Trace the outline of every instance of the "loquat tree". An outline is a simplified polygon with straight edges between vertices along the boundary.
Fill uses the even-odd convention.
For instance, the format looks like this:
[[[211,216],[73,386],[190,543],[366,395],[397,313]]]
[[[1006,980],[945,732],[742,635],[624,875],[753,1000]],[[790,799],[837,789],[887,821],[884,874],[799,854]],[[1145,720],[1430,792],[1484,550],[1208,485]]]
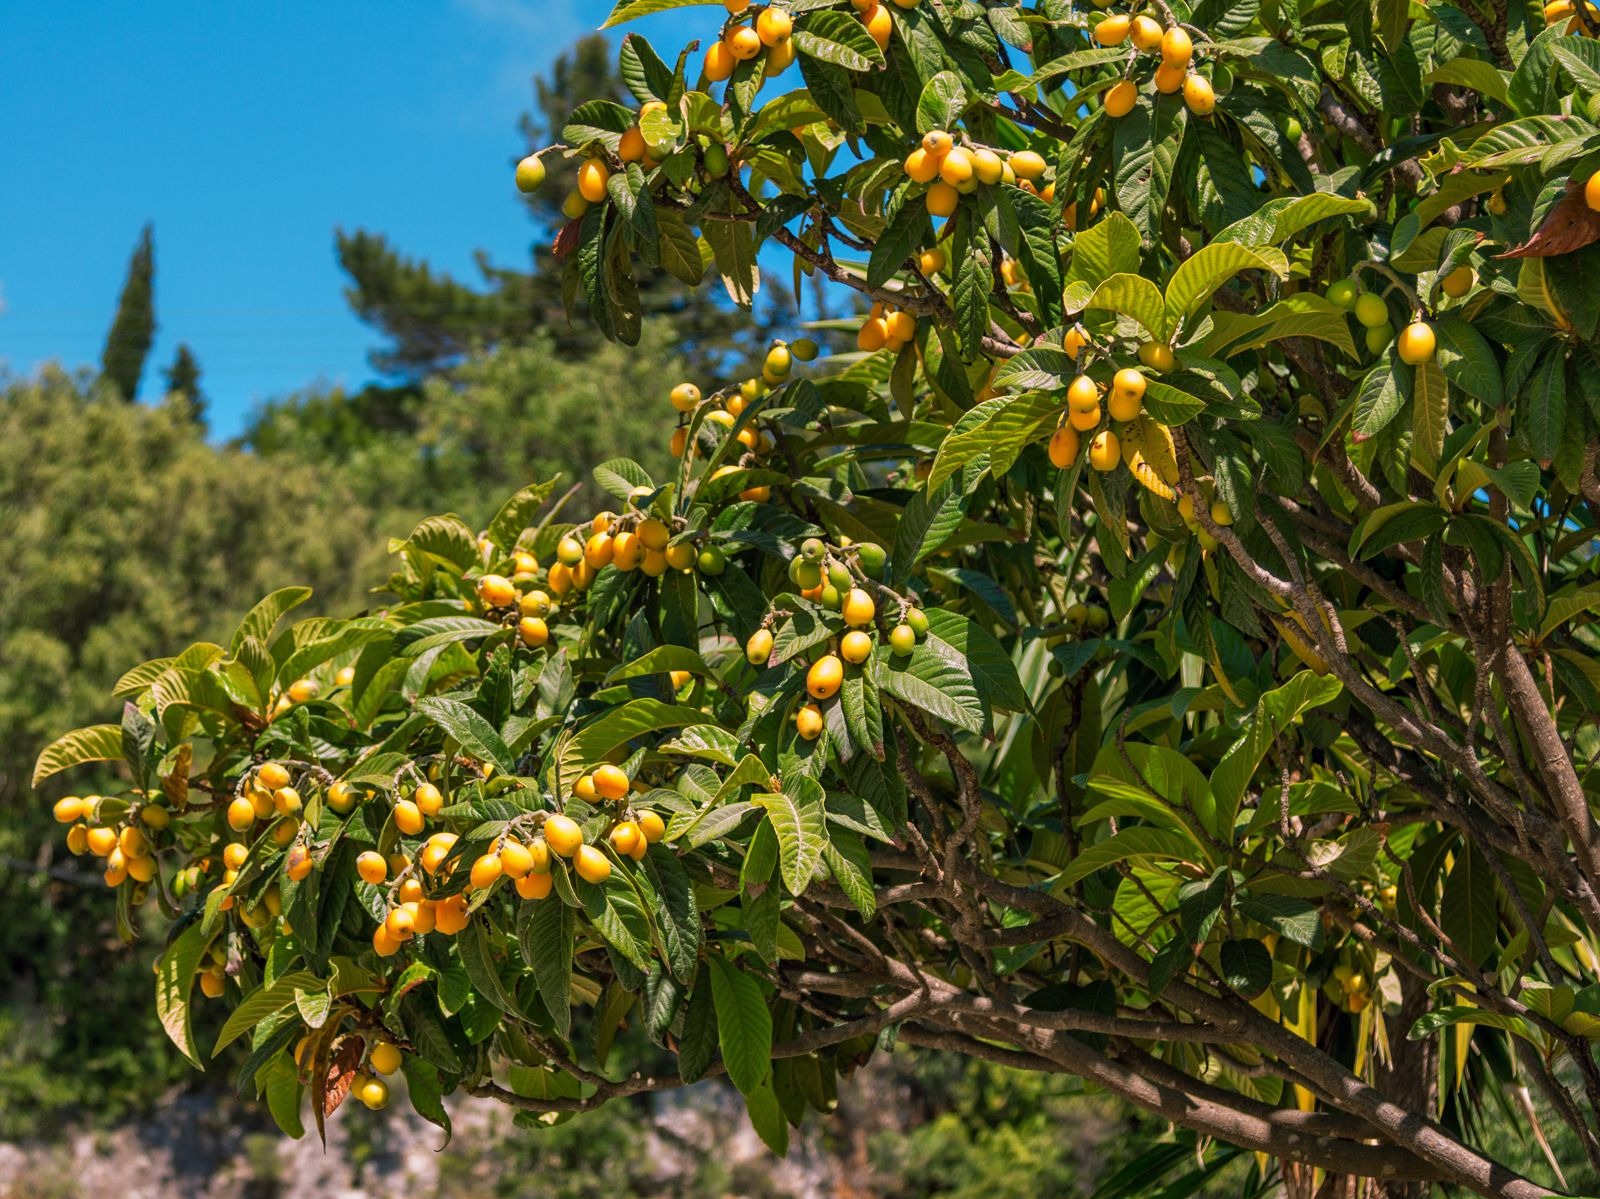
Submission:
[[[523,488],[481,532],[450,515],[424,521],[400,543],[386,601],[354,619],[283,622],[305,590],[268,595],[231,638],[133,668],[117,687],[123,721],[72,732],[43,752],[34,782],[90,759],[126,762],[123,793],[56,801],[72,849],[100,857],[122,914],[152,902],[169,927],[156,985],[160,1020],[190,1058],[193,987],[231,1009],[214,1049],[248,1037],[241,1078],[295,1134],[306,1090],[318,1125],[350,1094],[381,1108],[397,1070],[417,1111],[445,1126],[450,1092],[502,1100],[528,1125],[726,1073],[772,1147],[875,1049],[922,1046],[1079,1078],[1194,1133],[1200,1165],[1162,1194],[1192,1194],[1238,1148],[1257,1154],[1245,1193],[1416,1196],[1438,1187],[1520,1199],[1593,1184],[1600,1166],[1600,845],[1596,537],[1600,535],[1600,247],[1600,20],[1594,7],[1232,0],[1124,11],[964,0],[729,2],[704,58],[664,58],[636,34],[621,43],[620,75],[640,107],[591,99],[516,178],[537,189],[553,154],[578,165],[558,245],[568,293],[612,339],[638,339],[637,270],[659,266],[691,286],[710,268],[748,305],[767,245],[871,304],[852,353],[818,359],[813,341],[773,344],[760,378],[670,388],[676,469],[658,479],[624,458],[594,468],[615,510],[569,514],[550,482]],[[646,1030],[657,1056],[619,1061],[613,1040],[624,1021]],[[675,0],[623,0],[607,24],[680,6]],[[1493,1126],[1509,1122],[1544,1150],[1511,1155]]]

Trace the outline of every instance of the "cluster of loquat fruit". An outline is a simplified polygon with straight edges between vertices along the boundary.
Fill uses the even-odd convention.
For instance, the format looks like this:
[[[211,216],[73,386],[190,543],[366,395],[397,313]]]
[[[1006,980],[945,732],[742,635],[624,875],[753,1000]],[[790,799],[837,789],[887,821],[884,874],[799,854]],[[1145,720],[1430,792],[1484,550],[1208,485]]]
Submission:
[[[973,143],[957,145],[949,131],[934,129],[925,133],[903,161],[904,173],[915,183],[929,185],[923,197],[928,213],[937,218],[953,216],[962,195],[971,195],[981,185],[1010,184],[1023,187],[1047,200],[1054,198],[1054,183],[1039,185],[1049,169],[1043,156],[1032,150],[1018,150],[1003,157],[995,149]]]
[[[843,684],[847,667],[859,667],[871,657],[881,636],[895,655],[908,655],[930,630],[928,618],[911,597],[896,593],[880,580],[888,559],[883,547],[868,542],[855,543],[843,538],[833,546],[816,537],[808,537],[790,562],[789,577],[802,597],[842,616],[847,629],[840,637],[819,642],[804,659],[806,689],[813,702],[802,705],[795,714],[796,731],[806,740],[816,740],[824,728],[824,711],[818,704],[834,699]],[[770,625],[785,613],[771,611],[746,642],[746,661],[760,669],[770,666],[775,640]],[[891,607],[897,615],[892,625],[882,616]],[[887,602],[881,611],[874,592]]]
[[[1171,430],[1142,410],[1149,383],[1143,369],[1166,373],[1177,368],[1176,356],[1170,346],[1156,341],[1144,341],[1137,350],[1142,367],[1118,366],[1105,389],[1084,369],[1090,356],[1098,352],[1080,326],[1074,325],[1063,336],[1063,347],[1079,365],[1080,373],[1068,384],[1065,409],[1048,444],[1048,459],[1060,470],[1077,464],[1085,434],[1090,436],[1086,459],[1091,468],[1104,474],[1125,465],[1138,483],[1164,500],[1176,502],[1180,517],[1206,550],[1215,548],[1215,542],[1195,519],[1193,499],[1177,492],[1180,479]],[[1214,482],[1209,477],[1197,480],[1206,491],[1210,514],[1216,525],[1230,525],[1233,517],[1225,504],[1210,497]]]
[[[1163,95],[1182,92],[1186,106],[1197,116],[1209,117],[1216,107],[1216,92],[1211,81],[1194,69],[1194,43],[1189,31],[1177,24],[1166,27],[1150,15],[1121,13],[1103,17],[1093,28],[1093,38],[1101,46],[1109,48],[1129,44],[1135,52],[1128,59],[1128,71],[1132,71],[1138,60],[1138,53],[1155,52],[1161,58],[1153,79],[1155,91]],[[1138,88],[1132,77],[1124,76],[1106,91],[1102,102],[1107,116],[1118,119],[1130,114],[1138,101]]]
[[[1333,304],[1352,313],[1365,332],[1365,346],[1374,355],[1381,353],[1394,340],[1397,356],[1408,365],[1418,366],[1433,360],[1438,340],[1433,327],[1418,315],[1400,330],[1397,341],[1385,296],[1374,291],[1362,291],[1356,279],[1335,280],[1326,290],[1325,296]],[[1440,280],[1440,289],[1450,298],[1459,298],[1467,294],[1476,283],[1476,275],[1471,267],[1463,265],[1453,269]]]

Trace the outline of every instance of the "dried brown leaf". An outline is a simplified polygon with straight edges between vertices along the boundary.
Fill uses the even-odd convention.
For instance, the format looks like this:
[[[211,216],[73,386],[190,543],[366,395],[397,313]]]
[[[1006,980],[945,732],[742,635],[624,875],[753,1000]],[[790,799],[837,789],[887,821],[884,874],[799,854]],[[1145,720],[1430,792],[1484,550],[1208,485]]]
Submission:
[[[1549,212],[1544,220],[1528,241],[1501,254],[1500,258],[1552,257],[1576,251],[1600,239],[1600,211],[1593,210],[1586,204],[1581,184],[1569,182],[1566,194]]]

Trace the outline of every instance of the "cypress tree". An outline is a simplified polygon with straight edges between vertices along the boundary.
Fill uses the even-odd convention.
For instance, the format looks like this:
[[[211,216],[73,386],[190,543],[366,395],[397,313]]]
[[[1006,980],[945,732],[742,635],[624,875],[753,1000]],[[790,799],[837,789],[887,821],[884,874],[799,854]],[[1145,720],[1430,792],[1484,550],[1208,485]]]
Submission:
[[[148,222],[143,229],[130,260],[116,315],[106,339],[101,365],[103,376],[117,387],[123,398],[131,402],[136,398],[139,383],[156,328],[153,290],[154,274],[153,229]]]
[[[205,402],[201,388],[201,369],[198,360],[186,343],[179,343],[171,364],[164,371],[168,396],[180,395],[187,401],[192,418],[198,423],[204,423]]]

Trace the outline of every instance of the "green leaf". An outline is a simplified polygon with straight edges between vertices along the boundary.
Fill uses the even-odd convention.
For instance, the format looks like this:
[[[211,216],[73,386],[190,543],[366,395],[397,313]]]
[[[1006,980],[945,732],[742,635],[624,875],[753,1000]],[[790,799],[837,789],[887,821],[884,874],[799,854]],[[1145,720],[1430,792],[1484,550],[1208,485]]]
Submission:
[[[1128,217],[1119,211],[1113,211],[1093,226],[1077,235],[1074,239],[1068,281],[1080,281],[1096,286],[1117,273],[1138,274],[1141,239],[1138,229]]]
[[[780,1157],[786,1156],[789,1142],[789,1126],[772,1081],[768,1081],[745,1097],[747,1113],[752,1126],[763,1141],[772,1152]]]
[[[1440,926],[1456,947],[1473,964],[1481,966],[1488,963],[1495,950],[1498,931],[1498,915],[1495,894],[1496,881],[1492,869],[1480,850],[1469,841],[1458,854],[1445,883],[1440,910]]]
[[[1379,434],[1398,414],[1406,401],[1406,389],[1391,345],[1363,379],[1355,401],[1353,428],[1358,437],[1367,438]]]
[[[77,729],[59,738],[41,751],[35,765],[30,785],[36,788],[41,781],[59,772],[87,762],[120,760],[124,754],[121,725],[105,724]]]
[[[457,741],[463,750],[481,761],[492,763],[505,774],[515,774],[515,758],[498,733],[480,714],[462,701],[438,697],[427,697],[417,700],[415,708]]]
[[[1123,830],[1109,838],[1085,849],[1079,853],[1057,879],[1055,889],[1062,890],[1106,867],[1124,861],[1149,862],[1190,860],[1194,847],[1192,839],[1163,829],[1135,826]]]
[[[1288,276],[1288,262],[1282,252],[1266,247],[1249,247],[1236,243],[1214,241],[1198,250],[1179,266],[1167,284],[1165,304],[1167,329],[1172,329],[1199,311],[1221,286],[1237,275],[1248,270],[1265,270],[1280,278]]]
[[[407,1093],[414,1110],[423,1118],[443,1129],[446,1135],[446,1140],[440,1151],[448,1144],[452,1134],[452,1124],[443,1100],[443,1088],[438,1070],[431,1063],[416,1055],[408,1054],[402,1058],[402,1069],[407,1085]]]
[[[414,527],[404,546],[448,568],[465,571],[477,564],[479,551],[474,533],[458,516],[447,514],[424,519]]]
[[[1271,954],[1261,941],[1253,939],[1229,939],[1218,948],[1224,983],[1247,998],[1253,998],[1265,991],[1272,981],[1273,963]]]
[[[269,1111],[281,1132],[297,1140],[305,1134],[300,1114],[304,1088],[299,1080],[297,1068],[289,1055],[279,1050],[256,1075],[258,1086],[265,1095]]]
[[[1560,449],[1567,415],[1565,365],[1562,347],[1555,346],[1546,352],[1524,387],[1518,403],[1517,421],[1518,431],[1535,458],[1542,462],[1554,459]]]
[[[956,125],[967,103],[965,90],[959,77],[954,72],[946,70],[937,73],[925,83],[917,107],[917,133],[926,133],[932,130],[946,130]]]
[[[1348,314],[1321,296],[1305,291],[1286,298],[1257,313],[1213,312],[1211,320],[1211,331],[1199,348],[1206,357],[1224,358],[1261,347],[1272,341],[1293,337],[1321,340],[1336,346],[1354,359],[1356,348],[1350,333]]]
[[[169,1038],[187,1060],[198,1069],[204,1068],[197,1052],[192,1032],[189,999],[197,969],[211,939],[203,923],[193,923],[169,945],[158,960],[156,970],[156,1007],[159,1019]],[[120,730],[118,753],[120,757]]]
[[[1448,387],[1443,370],[1434,359],[1417,366],[1413,378],[1413,425],[1412,454],[1430,475],[1436,472],[1449,430],[1449,410]]]
[[[939,608],[926,609],[930,630],[920,645],[969,676],[979,697],[986,706],[1012,711],[1025,711],[1028,707],[1027,695],[1011,657],[989,631],[965,616]]]
[[[699,251],[699,241],[680,215],[671,210],[660,210],[657,215],[657,224],[660,236],[657,253],[662,266],[675,278],[691,287],[697,287],[704,276],[705,264]]]
[[[699,971],[685,1012],[682,1036],[678,1044],[679,1074],[686,1084],[702,1078],[712,1059],[717,1037],[717,1023],[713,998],[713,985],[710,978],[711,969],[708,965]]]
[[[1014,463],[1022,448],[1034,438],[1044,423],[1059,416],[1061,404],[1060,398],[1044,392],[1025,392],[1019,395],[998,397],[983,402],[963,416],[942,443],[926,484],[931,492],[984,454],[991,455],[991,469],[997,476],[1004,475]]]
[[[661,902],[654,914],[662,937],[665,960],[674,977],[685,983],[692,979],[703,938],[702,926],[693,884],[679,859],[671,851],[661,847],[650,852],[644,860],[643,866]]]
[[[583,887],[586,914],[608,944],[642,971],[648,972],[651,953],[650,921],[641,904],[639,895],[621,872],[614,870],[601,887]]]
[[[926,207],[919,197],[909,197],[902,191],[900,195],[901,202],[874,243],[867,266],[866,280],[869,287],[881,287],[902,267],[918,246],[931,238],[931,227]]]
[[[271,633],[281,618],[289,611],[308,600],[312,594],[312,588],[300,586],[292,586],[275,590],[258,602],[243,619],[236,630],[230,643],[230,654],[236,655],[244,641],[249,638],[265,643],[270,640]]]
[[[853,832],[837,830],[832,833],[830,842],[823,851],[823,857],[840,888],[865,918],[870,920],[876,913],[876,901],[869,852],[861,836]]]
[[[502,980],[495,962],[484,917],[488,914],[483,912],[478,918],[471,920],[455,939],[461,961],[478,994],[506,1013],[518,1018],[522,1014]]]
[[[1132,112],[1115,122],[1112,138],[1113,149],[1114,187],[1118,207],[1129,216],[1147,242],[1158,240],[1189,114],[1181,98],[1174,96],[1142,97]]]
[[[809,884],[829,840],[821,787],[804,775],[789,780],[789,789],[783,793],[756,794],[752,801],[764,810],[778,841],[780,873],[786,889],[793,895],[801,895]]]
[[[1165,342],[1169,334],[1167,315],[1162,296],[1156,284],[1138,274],[1123,273],[1112,275],[1099,284],[1083,307],[1087,310],[1108,310],[1130,317],[1139,323],[1154,340]]]
[[[761,1085],[769,1072],[772,1043],[772,1019],[760,985],[754,976],[743,972],[721,955],[712,955],[707,959],[714,1002],[719,1045],[728,1076],[741,1093],[748,1095]]]
[[[251,1031],[259,1024],[295,1003],[295,991],[323,987],[323,982],[314,972],[299,971],[282,976],[271,985],[259,986],[243,999],[230,1015],[218,1035],[212,1051],[213,1057],[239,1036]]]
[[[1205,410],[1206,401],[1166,382],[1156,379],[1148,379],[1143,403],[1147,413],[1158,422],[1173,427],[1184,424]]]
[[[1213,237],[1213,243],[1224,241],[1254,246],[1277,246],[1312,224],[1336,216],[1351,215],[1366,219],[1376,212],[1371,201],[1361,198],[1349,198],[1325,192],[1318,193],[1297,197],[1281,197],[1270,200],[1251,215],[1224,228]]]
[[[572,909],[552,895],[543,900],[525,902],[518,914],[518,933],[524,959],[532,968],[538,992],[560,1035],[564,1037],[571,1033],[570,995],[575,923]]]
[[[739,307],[749,309],[760,286],[760,272],[757,257],[758,249],[753,231],[748,224],[732,220],[706,219],[700,226],[702,236],[710,247],[719,273],[728,294]]]
[[[596,482],[616,499],[625,499],[634,494],[634,488],[642,487],[655,488],[656,480],[650,478],[650,472],[631,458],[608,458],[592,470]]]
[[[1494,1027],[1528,1037],[1530,1033],[1527,1023],[1521,1017],[1489,1011],[1483,1008],[1466,1005],[1453,1005],[1432,1010],[1420,1017],[1407,1032],[1407,1040],[1421,1040],[1444,1028],[1465,1024]]]
[[[1245,734],[1225,753],[1212,773],[1210,788],[1216,801],[1217,819],[1212,831],[1223,843],[1232,843],[1240,806],[1259,765],[1278,736],[1307,710],[1329,702],[1342,691],[1342,683],[1332,676],[1319,676],[1308,669],[1297,674],[1282,686],[1263,694],[1257,702],[1253,719],[1248,722]]]
[[[839,11],[814,10],[800,17],[795,23],[792,34],[795,47],[801,54],[853,72],[863,72],[884,66],[883,54],[872,37],[855,17]]]
[[[982,734],[990,720],[990,714],[978,692],[970,666],[953,660],[947,649],[931,647],[925,642],[917,644],[910,655],[893,654],[887,646],[881,645],[876,650],[878,684],[883,691],[955,726],[976,734]]]
[[[600,28],[606,29],[643,16],[689,6],[707,4],[710,0],[618,0],[612,11]]]
[[[604,683],[608,685],[629,679],[657,674],[666,674],[677,671],[685,671],[695,675],[714,676],[715,672],[699,653],[684,646],[672,645],[663,645],[647,652],[632,661],[618,665],[605,676]]]
[[[906,581],[917,563],[940,548],[962,523],[966,496],[956,480],[952,479],[930,492],[919,491],[913,495],[898,524],[892,558],[894,580],[898,583]]]
[[[563,774],[596,763],[627,742],[648,732],[700,723],[705,720],[705,713],[696,708],[670,704],[646,697],[633,700],[609,711],[586,726],[572,737],[562,757]]]
[[[1322,921],[1318,909],[1305,901],[1269,893],[1240,895],[1235,906],[1241,915],[1271,929],[1282,937],[1316,951],[1321,949],[1323,941]]]

